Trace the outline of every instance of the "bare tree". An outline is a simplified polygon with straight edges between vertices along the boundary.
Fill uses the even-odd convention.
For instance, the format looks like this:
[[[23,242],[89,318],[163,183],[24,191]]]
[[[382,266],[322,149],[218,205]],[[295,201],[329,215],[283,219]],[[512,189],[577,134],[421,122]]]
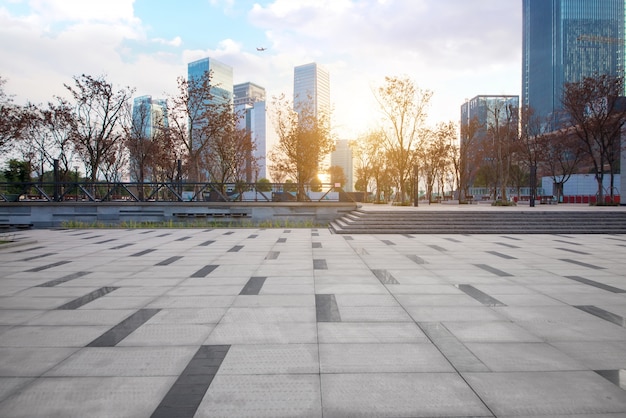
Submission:
[[[480,121],[475,117],[470,120],[468,124],[463,124],[460,129],[460,133],[461,137],[457,149],[454,154],[453,163],[459,194],[459,203],[465,203],[468,195],[471,179],[475,176],[478,164],[471,164],[476,159],[472,157],[476,152],[477,134],[480,129]]]
[[[408,196],[409,180],[413,173],[413,164],[412,160],[413,152],[417,144],[419,135],[427,116],[426,110],[432,96],[432,91],[419,89],[409,78],[392,77],[386,76],[384,85],[378,88],[375,96],[386,121],[385,138],[390,159],[389,163],[393,168],[401,201],[404,205]]]
[[[24,114],[23,108],[13,103],[13,98],[5,93],[4,86],[6,83],[6,79],[0,76],[0,151],[4,151],[9,148],[12,143],[17,140],[20,139],[28,121]]]
[[[321,161],[334,149],[334,141],[331,135],[329,121],[331,116],[323,112],[315,112],[312,100],[299,101],[300,105],[297,112],[290,103],[283,94],[272,99],[272,117],[278,138],[278,142],[269,154],[273,172],[281,172],[288,178],[294,180],[298,185],[298,200],[305,200],[304,184],[309,182],[318,174]]]
[[[626,122],[626,110],[623,97],[624,83],[624,78],[620,76],[600,75],[593,77],[586,77],[579,82],[565,83],[562,100],[562,104],[570,125],[580,141],[585,152],[591,160],[595,177],[598,185],[598,203],[604,203],[604,191],[603,184],[605,172],[610,174],[610,197],[612,202],[614,197],[614,178],[619,166],[621,133]]]
[[[76,123],[76,132],[73,138],[76,148],[86,164],[87,175],[92,182],[96,181],[100,172],[104,167],[104,163],[114,157],[118,147],[124,138],[123,124],[128,121],[129,107],[129,102],[134,90],[127,87],[114,91],[113,86],[102,76],[96,78],[84,74],[74,77],[74,86],[64,85],[74,100],[74,108]]]
[[[515,142],[518,132],[519,114],[519,109],[513,106],[505,100],[494,102],[494,106],[489,108],[490,118],[487,128],[488,139],[493,143],[493,150],[492,158],[494,159],[500,192],[500,197],[503,203],[507,201],[507,188],[509,180],[509,172],[512,161]]]

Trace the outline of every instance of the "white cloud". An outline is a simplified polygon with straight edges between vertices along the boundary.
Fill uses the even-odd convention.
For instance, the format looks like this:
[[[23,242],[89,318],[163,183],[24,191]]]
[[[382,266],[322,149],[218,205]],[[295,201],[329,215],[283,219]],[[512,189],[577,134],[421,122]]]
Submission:
[[[181,36],[177,36],[170,40],[169,40],[161,38],[154,38],[150,41],[160,44],[168,46],[180,47],[181,46],[183,42]]]

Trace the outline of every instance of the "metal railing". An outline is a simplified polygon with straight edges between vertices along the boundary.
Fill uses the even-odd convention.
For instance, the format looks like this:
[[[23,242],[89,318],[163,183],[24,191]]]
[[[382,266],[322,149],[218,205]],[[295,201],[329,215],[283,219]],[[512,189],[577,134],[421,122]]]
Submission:
[[[18,201],[65,202],[154,202],[158,201],[171,202],[274,202],[307,201],[314,202],[339,201],[341,195],[343,199],[354,200],[347,194],[330,184],[262,183],[220,183],[198,182],[83,182],[48,182],[0,183],[0,201],[10,202]]]

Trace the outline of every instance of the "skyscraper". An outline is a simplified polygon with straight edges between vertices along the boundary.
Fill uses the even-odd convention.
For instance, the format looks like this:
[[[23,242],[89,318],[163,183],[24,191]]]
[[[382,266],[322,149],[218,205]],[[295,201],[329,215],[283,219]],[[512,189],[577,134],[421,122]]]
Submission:
[[[188,64],[188,80],[199,79],[204,73],[211,72],[212,76],[211,81],[211,92],[213,96],[213,102],[219,104],[233,102],[233,68],[215,59],[207,57]]]
[[[328,71],[320,66],[316,62],[294,67],[294,88],[293,95],[294,109],[297,111],[303,103],[310,100],[313,107],[313,110],[316,116],[323,112],[330,113],[330,77]]]
[[[129,158],[130,168],[130,177],[131,181],[147,181],[154,180],[150,167],[144,166],[140,168],[140,161],[144,159],[134,152],[145,152],[145,148],[140,145],[140,141],[154,139],[159,129],[168,126],[167,101],[164,99],[154,99],[149,95],[134,98],[132,112],[132,131],[135,138],[137,147],[130,147],[130,154]]]
[[[331,154],[331,166],[337,166],[342,168],[345,176],[346,182],[343,186],[343,189],[348,192],[352,192],[354,179],[353,171],[353,153],[348,140],[337,140],[335,144],[335,149]]]
[[[624,67],[626,13],[624,0],[523,0],[522,106],[533,108],[535,115],[547,123],[548,129],[556,127],[564,83],[580,81],[585,77],[599,74],[622,75]]]
[[[234,85],[234,101],[236,112],[242,112],[243,118],[240,122],[240,128],[245,128],[250,134],[251,139],[255,140],[256,148],[254,156],[257,160],[258,170],[254,173],[249,163],[247,169],[247,182],[255,182],[261,178],[267,178],[266,171],[266,96],[264,88],[256,84],[249,82]]]

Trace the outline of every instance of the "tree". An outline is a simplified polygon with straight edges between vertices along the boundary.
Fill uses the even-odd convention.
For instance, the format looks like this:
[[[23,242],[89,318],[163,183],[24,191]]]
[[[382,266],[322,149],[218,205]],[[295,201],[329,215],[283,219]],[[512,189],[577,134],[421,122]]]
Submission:
[[[443,195],[447,174],[450,173],[453,163],[453,158],[454,142],[457,136],[456,129],[456,125],[452,122],[438,124],[435,130],[425,130],[421,140],[416,156],[419,161],[419,173],[426,174],[427,196],[430,200],[436,183],[439,187],[439,193]]]
[[[347,183],[347,179],[343,169],[343,167],[335,165],[336,166],[330,166],[328,170],[330,176],[330,180],[333,185],[338,184],[342,187]]]
[[[25,186],[23,183],[30,181],[31,169],[29,161],[19,161],[15,159],[8,160],[7,167],[3,173],[6,181],[14,184],[9,187],[9,193],[22,194],[25,190]]]
[[[626,108],[623,97],[624,85],[624,80],[623,76],[599,75],[592,77],[585,77],[580,82],[565,83],[562,101],[562,105],[569,124],[580,141],[583,149],[592,162],[593,170],[598,186],[598,203],[604,203],[604,191],[603,184],[605,171],[609,171],[610,179],[610,197],[613,202],[614,195],[614,179],[619,167],[621,134],[626,120]]]
[[[334,149],[334,143],[330,130],[330,116],[325,112],[316,112],[311,99],[300,101],[298,109],[294,109],[290,101],[283,94],[277,97],[273,97],[272,106],[273,110],[271,114],[278,138],[278,142],[269,154],[269,159],[272,164],[273,178],[279,178],[273,173],[282,173],[282,178],[287,177],[295,181],[298,185],[298,200],[305,200],[304,185],[317,176],[321,161]]]
[[[375,96],[387,123],[384,136],[389,158],[389,163],[393,171],[399,189],[399,193],[402,203],[406,202],[409,180],[413,173],[413,167],[412,156],[418,140],[418,136],[423,127],[427,114],[426,110],[432,96],[432,91],[419,89],[409,78],[392,77],[386,76],[384,85],[379,87]]]
[[[480,123],[475,116],[466,124],[462,124],[460,130],[461,138],[457,150],[454,155],[453,162],[459,194],[459,203],[465,203],[469,190],[469,186],[476,173],[477,168],[480,164],[471,164],[476,161],[475,155],[477,151],[478,133],[480,129]]]
[[[92,183],[98,179],[98,174],[105,169],[104,163],[114,157],[119,145],[124,139],[123,124],[128,122],[130,113],[129,101],[134,91],[128,87],[115,91],[112,85],[102,76],[96,78],[85,74],[74,77],[74,86],[64,85],[71,95],[74,101],[74,110],[76,122],[76,130],[73,140],[77,150],[85,162],[87,176]]]
[[[487,128],[488,139],[492,144],[492,157],[496,167],[497,183],[500,188],[500,197],[502,201],[507,201],[507,188],[509,180],[509,174],[513,156],[513,152],[518,130],[519,116],[519,109],[513,106],[505,100],[495,102],[493,106],[489,108],[490,118]]]
[[[385,149],[384,134],[383,130],[372,130],[366,134],[355,144],[354,153],[356,160],[357,185],[363,185],[359,187],[355,186],[358,191],[366,191],[370,190],[370,182],[374,181],[374,189],[376,192],[375,202],[382,202],[383,196],[388,197],[383,191],[388,188],[388,174],[386,153]]]
[[[199,181],[207,175],[209,170],[201,171],[201,164],[209,160],[205,154],[210,151],[211,142],[219,135],[223,135],[228,128],[232,118],[229,114],[230,109],[225,96],[223,100],[213,94],[212,71],[204,73],[201,77],[193,77],[188,80],[182,77],[178,77],[178,92],[176,96],[170,98],[171,107],[168,111],[170,137],[186,152],[188,178],[192,181]]]
[[[563,129],[545,134],[540,137],[540,164],[546,173],[550,176],[557,187],[556,196],[559,202],[563,190],[563,186],[577,170],[583,158],[584,152],[578,139],[571,129]]]
[[[14,104],[12,97],[6,94],[4,90],[4,85],[6,84],[6,80],[0,76],[0,152],[4,151],[15,141],[21,138],[27,121],[24,116],[23,108]]]

